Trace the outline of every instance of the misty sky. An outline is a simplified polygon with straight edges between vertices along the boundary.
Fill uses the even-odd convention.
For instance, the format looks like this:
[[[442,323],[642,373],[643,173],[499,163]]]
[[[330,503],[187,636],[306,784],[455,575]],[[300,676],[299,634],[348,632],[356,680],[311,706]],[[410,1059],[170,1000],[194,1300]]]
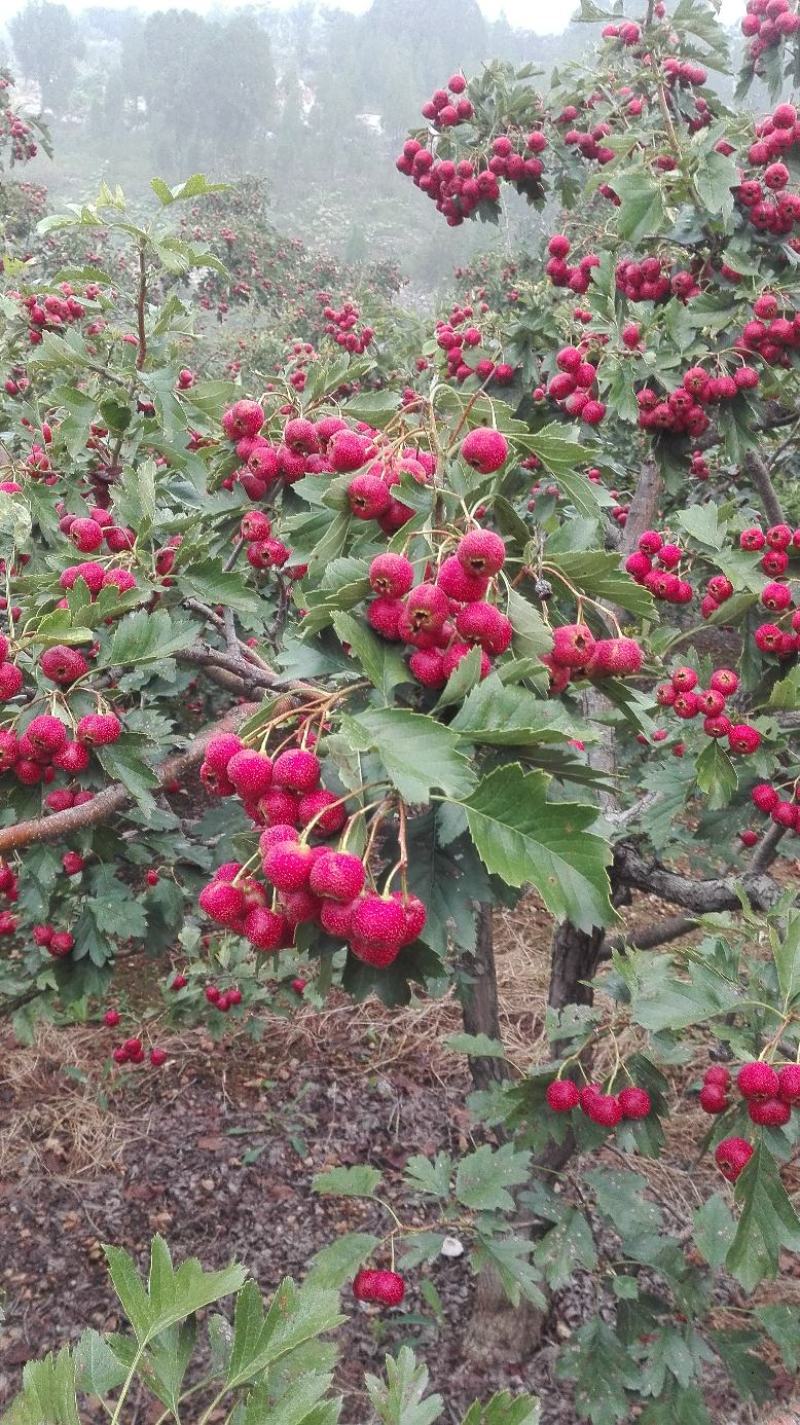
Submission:
[[[480,7],[489,18],[494,19],[504,12],[512,25],[544,33],[561,31],[565,26],[573,10],[569,0],[524,0],[479,0]],[[67,8],[75,12],[88,8],[95,3],[102,3],[106,8],[122,10],[132,8],[147,12],[171,8],[191,9],[201,13],[226,12],[244,8],[243,0],[65,0]],[[722,0],[722,19],[732,23],[744,12],[745,0]],[[331,8],[340,8],[353,12],[361,12],[369,8],[371,0],[330,0]],[[296,0],[269,0],[269,4],[257,1],[246,7],[253,10],[290,9]],[[0,11],[6,19],[23,7],[19,0],[0,0]]]

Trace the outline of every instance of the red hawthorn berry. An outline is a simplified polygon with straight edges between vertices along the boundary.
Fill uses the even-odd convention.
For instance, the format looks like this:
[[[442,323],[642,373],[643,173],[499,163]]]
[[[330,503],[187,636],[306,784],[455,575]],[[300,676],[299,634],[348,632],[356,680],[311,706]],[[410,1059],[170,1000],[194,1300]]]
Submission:
[[[257,402],[241,400],[224,412],[221,421],[223,429],[230,440],[236,441],[246,437],[255,437],[264,425],[265,416],[262,408]]]
[[[411,634],[424,632],[435,634],[441,630],[449,613],[449,604],[447,594],[438,584],[422,583],[410,591],[405,600],[404,607],[404,626],[407,622]]]
[[[22,688],[24,679],[22,672],[17,665],[10,662],[0,663],[0,702],[10,700],[17,696]]]
[[[298,996],[302,996],[307,986],[307,980],[297,977],[291,980],[291,988]]]
[[[731,1081],[731,1075],[729,1070],[725,1065],[717,1064],[712,1064],[705,1070],[704,1077],[705,1082],[717,1084],[727,1089]]]
[[[84,858],[77,852],[70,851],[64,854],[62,858],[62,866],[64,871],[67,876],[73,876],[81,873],[85,865]]]
[[[740,536],[740,547],[745,550],[750,551],[759,551],[765,546],[765,537],[764,532],[759,528],[753,527],[744,530]]]
[[[258,950],[266,952],[276,951],[284,947],[287,942],[288,922],[285,915],[277,913],[264,906],[256,906],[248,912],[244,919],[242,933]]]
[[[783,612],[792,602],[792,593],[788,585],[775,582],[770,582],[762,589],[760,597],[762,604],[772,612]]]
[[[585,669],[588,678],[601,678],[607,676],[625,677],[634,675],[640,670],[643,660],[643,653],[641,647],[634,639],[623,637],[596,640],[591,658]]]
[[[149,1055],[151,1066],[158,1067],[165,1063],[168,1057],[167,1051],[162,1048],[156,1047],[152,1047]]]
[[[724,1086],[714,1083],[706,1082],[701,1089],[699,1096],[699,1103],[704,1112],[711,1115],[715,1115],[724,1112],[730,1104]]]
[[[451,644],[442,655],[442,669],[447,680],[463,660],[472,650],[469,644],[456,642]],[[480,658],[479,677],[482,681],[491,670],[491,661],[485,651],[480,647]]]
[[[363,889],[365,878],[365,867],[360,858],[350,853],[327,851],[312,866],[309,884],[313,893],[320,898],[332,899],[338,902],[349,903],[356,899]]]
[[[698,682],[698,675],[696,671],[689,667],[680,667],[673,672],[671,679],[674,687],[680,691],[690,691],[694,689]]]
[[[104,714],[89,714],[79,719],[76,729],[76,738],[78,742],[90,746],[105,746],[116,742],[122,733],[122,725],[119,719],[112,713]]]
[[[706,716],[714,718],[722,712],[726,704],[725,695],[715,689],[711,688],[705,690],[697,690],[696,695],[700,709]]]
[[[549,1084],[546,1091],[546,1100],[552,1111],[560,1113],[568,1112],[575,1108],[580,1103],[580,1094],[576,1084],[570,1079],[557,1079]]]
[[[121,1017],[118,1011],[114,1009],[108,1009],[103,1016],[105,1026],[112,1028],[117,1026],[120,1022]]]
[[[622,1120],[623,1114],[619,1099],[615,1096],[597,1092],[585,1101],[581,1098],[581,1107],[583,1111],[590,1120],[605,1127],[614,1127]]]
[[[558,666],[574,669],[584,668],[591,660],[596,641],[589,627],[583,624],[567,624],[554,630],[553,645],[550,656],[553,662]]]
[[[177,992],[186,987],[188,983],[188,978],[184,975],[179,973],[174,976],[170,984],[170,988],[173,992]]]
[[[25,730],[25,735],[38,751],[51,758],[62,752],[68,743],[68,735],[65,726],[57,717],[46,714],[42,714],[33,718]]]
[[[314,791],[319,783],[321,768],[319,760],[315,754],[303,748],[285,750],[276,759],[272,768],[272,779],[275,784],[298,793],[306,793]]]
[[[414,581],[414,566],[405,556],[387,553],[376,556],[371,562],[369,572],[369,581],[372,588],[377,594],[389,600],[399,600],[412,589]]]
[[[297,811],[297,819],[302,826],[307,826],[313,821],[313,833],[320,836],[333,835],[341,829],[347,818],[346,806],[335,795],[324,787],[301,796]]]
[[[740,840],[745,847],[749,849],[758,844],[760,838],[757,832],[753,829],[745,828],[738,833]]]
[[[308,884],[314,860],[311,848],[306,844],[295,841],[289,841],[271,846],[262,860],[262,867],[264,874],[279,891],[292,892],[303,888]]]
[[[792,531],[790,527],[785,524],[779,524],[769,528],[766,533],[766,543],[770,549],[782,551],[788,549],[792,542]]]
[[[761,568],[767,574],[773,577],[778,577],[782,575],[786,572],[788,565],[788,555],[786,551],[780,550],[770,550],[761,559]]]
[[[487,653],[498,656],[507,650],[511,643],[513,635],[513,628],[509,619],[494,606],[483,602],[466,604],[456,617],[456,628],[461,637],[479,644]]]
[[[252,749],[243,748],[232,755],[225,768],[227,777],[243,800],[255,802],[272,786],[273,764],[269,757]]]
[[[465,462],[482,474],[490,474],[500,469],[508,457],[508,445],[504,436],[498,431],[485,427],[478,427],[470,432],[461,444],[460,453]]]
[[[789,1064],[781,1068],[778,1075],[779,1083],[779,1097],[785,1102],[792,1105],[800,1104],[800,1064]]]
[[[753,1148],[751,1144],[739,1137],[734,1137],[723,1140],[717,1147],[714,1155],[717,1165],[725,1178],[731,1182],[735,1182],[746,1166],[753,1153]]]
[[[710,687],[721,692],[727,697],[732,695],[737,691],[739,684],[739,676],[732,670],[721,668],[713,672],[709,680]]]
[[[468,574],[456,556],[452,555],[447,557],[440,566],[436,578],[436,586],[448,599],[452,599],[460,603],[480,602],[488,591],[489,579],[485,577],[473,577]]]
[[[706,735],[715,738],[720,738],[727,737],[730,733],[732,725],[729,718],[723,714],[715,716],[711,716],[704,718],[703,725],[703,729]]]
[[[754,805],[761,811],[768,814],[778,805],[780,798],[778,791],[770,784],[762,783],[753,787],[751,791],[751,799]]]
[[[357,1300],[392,1307],[398,1306],[402,1303],[405,1292],[405,1284],[403,1278],[396,1272],[384,1270],[361,1270],[356,1276],[353,1282],[353,1293]]]
[[[700,700],[695,692],[691,691],[677,692],[672,711],[680,718],[686,720],[694,718],[700,710]]]
[[[755,728],[747,724],[737,724],[732,727],[728,737],[729,747],[732,752],[744,755],[751,755],[759,748],[761,740],[761,735]]]
[[[791,1117],[791,1105],[778,1097],[764,1099],[749,1099],[748,1104],[748,1113],[751,1121],[758,1125],[772,1127],[780,1127],[785,1125]]]
[[[397,901],[369,891],[359,900],[354,909],[351,922],[353,936],[360,942],[379,950],[397,948],[401,945],[405,931],[405,918],[402,907]]]
[[[650,1114],[652,1107],[651,1097],[645,1089],[637,1086],[630,1086],[622,1089],[617,1096],[619,1104],[624,1118],[634,1120],[643,1119]]]
[[[642,533],[638,540],[638,549],[649,556],[656,555],[664,543],[663,538],[659,532],[650,530]]]
[[[377,519],[388,510],[392,499],[389,488],[381,478],[366,471],[363,475],[357,475],[347,488],[347,496],[351,511],[355,517],[364,520]]]
[[[652,570],[651,558],[642,551],[634,551],[625,561],[625,570],[638,582],[642,581]]]
[[[738,1072],[736,1081],[737,1086],[744,1097],[749,1098],[759,1097],[764,1098],[776,1097],[779,1090],[779,1082],[778,1075],[772,1066],[762,1061],[752,1061],[741,1066]]]
[[[442,652],[438,649],[417,649],[411,656],[409,660],[409,668],[416,681],[425,687],[434,688],[442,687],[447,682],[447,676],[444,670],[444,661]]]
[[[367,607],[367,620],[369,624],[376,632],[389,641],[401,641],[401,623],[405,614],[405,606],[400,598],[378,597],[370,602]]]
[[[198,903],[203,911],[218,923],[227,926],[234,926],[241,918],[245,909],[245,897],[240,887],[221,880],[215,879],[206,885],[199,894]]]
[[[473,578],[491,577],[500,571],[505,561],[505,544],[501,537],[491,531],[482,529],[471,531],[462,538],[456,550],[456,556],[466,573]]]

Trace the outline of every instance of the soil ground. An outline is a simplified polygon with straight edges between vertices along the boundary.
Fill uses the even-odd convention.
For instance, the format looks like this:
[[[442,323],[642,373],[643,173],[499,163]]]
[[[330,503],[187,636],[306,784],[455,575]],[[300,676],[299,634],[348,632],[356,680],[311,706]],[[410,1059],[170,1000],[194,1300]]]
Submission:
[[[213,1046],[201,1030],[182,1036],[166,1069],[104,1077],[103,1064],[114,1035],[98,1027],[46,1032],[31,1049],[0,1042],[0,1281],[6,1318],[0,1339],[0,1404],[17,1390],[24,1361],[75,1338],[83,1327],[118,1328],[100,1244],[121,1244],[142,1259],[152,1234],[163,1233],[177,1258],[195,1254],[209,1267],[241,1259],[268,1294],[286,1273],[300,1277],[310,1256],[345,1231],[382,1227],[372,1208],[342,1199],[321,1198],[310,1191],[313,1174],[331,1166],[369,1161],[384,1173],[390,1200],[405,1222],[414,1221],[419,1207],[406,1201],[398,1181],[408,1155],[465,1150],[475,1139],[465,1100],[471,1088],[464,1060],[449,1051],[442,1041],[461,1026],[458,1008],[450,1002],[423,1002],[399,1013],[340,1000],[321,1013],[303,1007],[291,1022],[275,1018],[257,1046],[242,1034]],[[380,1369],[385,1351],[413,1343],[449,1405],[445,1418],[456,1422],[467,1404],[500,1388],[531,1390],[542,1398],[542,1425],[576,1425],[570,1388],[553,1379],[557,1351],[582,1319],[592,1293],[580,1279],[555,1296],[539,1347],[528,1361],[521,1340],[517,1358],[480,1366],[471,1359],[469,1322],[474,1286],[463,1258],[426,1269],[441,1298],[445,1320],[438,1325],[419,1291],[419,1272],[413,1273],[404,1311],[380,1317],[348,1300],[338,1384],[346,1395],[345,1420],[364,1419],[363,1371]],[[535,900],[529,900],[502,920],[496,937],[504,1033],[510,1056],[520,1067],[543,1056],[543,1018],[548,970],[549,922]],[[698,1168],[693,1149],[693,1104],[684,1097],[663,1162],[638,1165],[648,1178],[650,1191],[676,1228],[719,1182],[706,1162]],[[711,1369],[708,1400],[714,1425],[747,1425],[756,1411],[733,1403],[723,1375]],[[630,924],[645,924],[668,908],[641,896],[627,913]],[[720,1298],[718,1325],[733,1324],[734,1291]],[[800,1305],[800,1284],[787,1274],[779,1296]],[[675,1086],[676,1100],[690,1076],[685,1071]],[[781,1378],[778,1395],[789,1394],[792,1382]]]

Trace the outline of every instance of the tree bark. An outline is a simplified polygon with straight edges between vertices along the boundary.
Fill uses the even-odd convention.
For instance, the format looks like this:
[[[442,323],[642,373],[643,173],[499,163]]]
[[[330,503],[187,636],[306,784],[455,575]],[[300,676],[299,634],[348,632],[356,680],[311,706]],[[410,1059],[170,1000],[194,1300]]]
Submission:
[[[493,938],[493,909],[490,904],[480,903],[477,910],[476,947],[474,953],[464,955],[461,960],[461,970],[469,977],[470,983],[465,984],[461,992],[462,1018],[465,1032],[471,1035],[485,1035],[502,1043],[499,1015],[497,980]],[[484,1090],[508,1078],[508,1067],[504,1059],[486,1056],[471,1056],[468,1061],[475,1089]]]

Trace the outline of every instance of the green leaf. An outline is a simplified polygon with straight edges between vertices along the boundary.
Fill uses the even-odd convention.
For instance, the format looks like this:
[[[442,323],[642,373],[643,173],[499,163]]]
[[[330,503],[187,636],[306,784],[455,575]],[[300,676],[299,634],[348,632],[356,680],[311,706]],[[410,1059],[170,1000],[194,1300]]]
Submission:
[[[367,1165],[356,1165],[351,1167],[338,1167],[314,1176],[312,1186],[314,1191],[328,1195],[355,1197],[372,1197],[383,1177],[379,1171]]]
[[[244,576],[232,571],[224,571],[220,560],[209,559],[180,570],[181,591],[211,605],[219,603],[232,609],[237,613],[258,615],[263,612],[263,601],[258,593],[247,587]]]
[[[723,1266],[735,1232],[736,1224],[725,1199],[719,1193],[715,1193],[699,1208],[693,1212],[693,1240],[697,1249],[712,1268],[718,1269]]]
[[[639,1370],[613,1330],[596,1315],[591,1321],[577,1330],[562,1353],[557,1364],[557,1374],[575,1382],[575,1404],[578,1415],[591,1421],[593,1425],[613,1425],[629,1418],[629,1399],[626,1391],[637,1389],[639,1379]]]
[[[499,1278],[502,1286],[512,1305],[517,1306],[523,1297],[541,1311],[547,1310],[547,1302],[540,1286],[541,1276],[529,1260],[533,1244],[530,1239],[516,1236],[502,1237],[479,1233],[471,1254],[471,1265],[474,1271],[479,1271],[487,1266],[491,1266]]]
[[[124,1382],[127,1374],[126,1366],[113,1351],[106,1338],[94,1329],[89,1328],[83,1332],[75,1347],[75,1366],[78,1392],[103,1397]]]
[[[798,1333],[797,1307],[785,1304],[777,1303],[756,1307],[754,1315],[777,1346],[788,1370],[795,1373],[800,1367],[800,1337]]]
[[[773,927],[769,927],[769,936],[781,994],[788,1009],[800,993],[800,913],[791,910],[786,916],[781,934]]]
[[[580,1266],[591,1273],[597,1265],[597,1255],[590,1226],[584,1214],[576,1209],[569,1209],[555,1226],[543,1236],[536,1246],[533,1259],[551,1289],[558,1290],[566,1285]]]
[[[492,1396],[485,1404],[477,1401],[472,1404],[464,1417],[462,1425],[538,1425],[540,1414],[538,1401],[527,1394],[511,1394],[505,1391]]]
[[[104,1246],[112,1283],[140,1346],[145,1345],[162,1331],[206,1306],[240,1290],[246,1278],[246,1267],[234,1264],[219,1271],[206,1272],[196,1259],[189,1259],[174,1270],[166,1242],[157,1235],[151,1244],[151,1263],[147,1287],[143,1284],[130,1254],[116,1247]]]
[[[720,522],[718,507],[710,501],[702,505],[695,505],[679,511],[677,515],[678,521],[686,532],[698,542],[719,551],[725,542],[729,527],[727,521]]]
[[[128,614],[116,625],[110,647],[103,652],[97,662],[98,667],[127,666],[152,661],[159,661],[187,648],[195,641],[197,634],[196,626],[184,619],[172,617],[164,608],[151,611],[141,610]]]
[[[736,1184],[735,1196],[742,1209],[737,1232],[726,1258],[727,1268],[748,1292],[753,1291],[764,1279],[777,1277],[781,1248],[800,1251],[800,1220],[784,1189],[775,1160],[763,1143],[759,1143]]]
[[[226,191],[230,185],[223,183],[211,183],[201,174],[194,174],[183,182],[170,188],[161,178],[152,178],[151,187],[164,207],[182,199],[193,198],[204,196],[210,193]]]
[[[436,712],[454,704],[463,702],[466,695],[479,681],[481,669],[481,650],[475,646],[459,663],[449,676],[435,707]]]
[[[716,739],[711,739],[697,758],[695,772],[698,789],[707,797],[709,808],[713,810],[727,806],[738,785],[738,775],[732,759]]]
[[[387,700],[393,689],[402,683],[411,681],[411,676],[397,647],[382,640],[362,621],[345,612],[337,612],[332,615],[331,623],[342,643],[347,644],[372,683]]]
[[[459,749],[459,735],[428,716],[397,708],[366,710],[354,717],[342,718],[342,732],[356,752],[374,749],[381,761],[389,779],[408,803],[427,803],[434,787],[455,799],[469,793],[476,779],[467,758]]]
[[[399,403],[399,395],[393,395],[390,390],[364,392],[348,400],[345,408],[348,416],[360,421],[366,421],[378,428],[387,426],[397,412]]]
[[[548,559],[548,578],[550,573],[557,579],[560,574],[564,575],[572,587],[594,598],[607,600],[627,610],[639,618],[653,618],[653,598],[644,587],[636,584],[620,566],[619,556],[612,551],[561,551]]]
[[[414,1353],[407,1347],[403,1347],[396,1358],[389,1356],[385,1358],[386,1382],[371,1374],[365,1376],[365,1383],[371,1406],[378,1420],[385,1425],[431,1425],[443,1411],[443,1399],[436,1394],[424,1398],[429,1382],[428,1370],[424,1365],[418,1364]]]
[[[662,191],[653,177],[644,168],[614,175],[614,189],[621,200],[617,218],[617,230],[620,238],[634,245],[644,238],[660,235],[664,227],[666,214]]]
[[[484,777],[470,797],[463,801],[472,838],[488,871],[516,888],[528,883],[534,884],[552,915],[569,920],[586,931],[615,919],[610,903],[606,868],[611,862],[611,849],[605,841],[588,829],[597,822],[596,808],[581,803],[547,802],[548,778],[541,772],[524,772],[518,764],[497,768]]]
[[[539,655],[550,651],[553,641],[552,634],[539,613],[524,596],[511,588],[508,592],[506,613],[513,627],[513,649],[518,658],[532,658],[538,660]]]
[[[448,1036],[444,1042],[446,1047],[457,1053],[465,1054],[471,1057],[491,1057],[501,1059],[506,1058],[505,1049],[501,1041],[491,1038],[485,1034],[477,1034],[459,1033]]]
[[[138,745],[130,746],[124,735],[116,743],[95,748],[94,753],[107,776],[113,781],[120,782],[145,813],[150,813],[155,805],[151,793],[159,784],[159,778],[142,758]]]
[[[734,203],[733,190],[740,180],[733,158],[713,150],[703,156],[695,176],[695,188],[702,204],[713,214],[728,218],[732,215]]]
[[[786,676],[773,683],[766,705],[767,708],[784,711],[793,711],[800,710],[800,665],[796,665]]]
[[[4,1425],[80,1425],[76,1396],[75,1363],[69,1348],[65,1346],[56,1354],[48,1353],[42,1360],[27,1363],[23,1371],[23,1388],[3,1418]]]
[[[514,1210],[514,1200],[506,1188],[519,1185],[527,1181],[530,1161],[530,1153],[516,1151],[512,1142],[495,1149],[485,1143],[472,1153],[461,1159],[456,1172],[455,1195],[459,1202],[472,1209],[480,1211],[497,1210],[509,1212]]]
[[[420,1192],[442,1198],[448,1198],[450,1194],[450,1184],[453,1166],[452,1158],[444,1152],[439,1152],[433,1160],[423,1155],[414,1155],[407,1161],[404,1178],[412,1192]]]
[[[531,691],[514,685],[503,685],[495,674],[491,674],[471,691],[450,725],[470,742],[494,746],[527,747],[543,742],[558,742],[576,738],[596,740],[598,733],[578,720],[557,700],[536,697]]]
[[[299,1288],[288,1278],[282,1281],[266,1314],[258,1286],[248,1281],[238,1294],[234,1319],[234,1334],[225,1385],[230,1390],[255,1379],[282,1358],[337,1326],[344,1319],[340,1313],[338,1292],[308,1282]]]
[[[338,1289],[351,1279],[359,1268],[369,1259],[380,1245],[380,1238],[368,1233],[348,1233],[332,1242],[313,1255],[305,1283],[320,1287]]]

